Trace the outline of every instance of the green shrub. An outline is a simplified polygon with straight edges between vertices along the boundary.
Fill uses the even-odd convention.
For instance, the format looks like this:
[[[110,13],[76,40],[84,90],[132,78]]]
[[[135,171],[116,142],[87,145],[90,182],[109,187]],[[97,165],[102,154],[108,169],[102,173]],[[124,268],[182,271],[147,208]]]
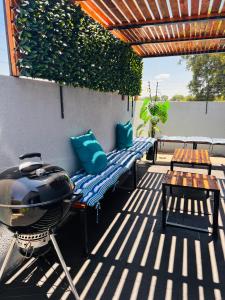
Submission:
[[[18,32],[17,40],[20,57],[18,64],[21,76],[41,78],[55,81],[61,84],[83,87],[106,92],[110,92],[119,91],[120,94],[133,96],[139,95],[141,90],[142,64],[141,58],[136,55],[130,46],[117,39],[110,33],[83,13],[80,7],[75,5],[69,0],[23,0],[18,8],[15,22]]]

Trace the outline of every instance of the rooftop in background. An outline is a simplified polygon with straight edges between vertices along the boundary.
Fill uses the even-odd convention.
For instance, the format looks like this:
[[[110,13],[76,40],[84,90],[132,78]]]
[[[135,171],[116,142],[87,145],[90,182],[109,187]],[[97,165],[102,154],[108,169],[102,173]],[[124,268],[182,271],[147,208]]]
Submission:
[[[142,57],[153,57],[204,53],[225,52],[225,0],[198,0],[194,1],[188,0],[167,1],[155,0],[129,0],[125,1],[91,0],[78,0],[77,2],[87,14],[100,23],[120,39],[131,44],[135,51]]]

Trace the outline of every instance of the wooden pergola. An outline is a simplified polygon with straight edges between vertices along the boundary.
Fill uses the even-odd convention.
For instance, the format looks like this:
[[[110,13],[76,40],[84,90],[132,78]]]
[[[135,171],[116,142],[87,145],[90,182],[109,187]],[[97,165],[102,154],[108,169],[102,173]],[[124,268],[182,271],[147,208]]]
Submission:
[[[156,57],[206,53],[225,52],[225,0],[71,0],[76,5],[81,5],[82,9],[91,17],[98,22],[118,38],[131,45],[136,53],[142,57]],[[20,5],[20,0],[4,0],[6,21],[6,27],[8,38],[8,45],[11,69],[11,74],[15,76],[19,76],[19,71],[17,65],[19,55],[16,38],[16,28],[14,24],[14,20],[17,6]]]
[[[113,33],[117,37],[131,45],[137,54],[143,57],[155,57],[206,53],[225,52],[225,0],[79,0],[75,2],[80,4],[83,10],[91,17]]]

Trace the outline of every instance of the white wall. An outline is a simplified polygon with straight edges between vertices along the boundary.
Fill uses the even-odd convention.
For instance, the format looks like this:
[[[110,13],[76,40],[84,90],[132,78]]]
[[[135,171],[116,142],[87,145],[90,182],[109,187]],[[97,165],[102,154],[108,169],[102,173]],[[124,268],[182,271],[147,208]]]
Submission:
[[[65,119],[61,119],[59,86],[54,83],[27,79],[15,78],[4,76],[0,76],[0,171],[18,163],[18,156],[24,153],[36,151],[41,152],[43,157],[44,161],[64,167],[71,175],[78,167],[77,162],[71,148],[69,137],[84,133],[87,129],[92,129],[105,151],[109,151],[115,147],[115,123],[131,119],[131,111],[127,113],[127,101],[122,101],[121,96],[111,93],[101,93],[86,89],[67,87],[63,88]]]
[[[208,111],[206,115],[206,102],[170,102],[171,106],[169,112],[169,116],[168,120],[166,124],[160,124],[161,133],[157,135],[180,136],[202,136],[218,138],[225,138],[225,102],[208,102]],[[142,104],[141,101],[136,103],[135,118],[135,125],[140,124],[139,116],[139,112]],[[221,155],[225,155],[225,146],[214,146],[214,154]],[[163,149],[163,150],[168,151],[173,151],[175,147],[178,147],[178,144],[165,143]]]

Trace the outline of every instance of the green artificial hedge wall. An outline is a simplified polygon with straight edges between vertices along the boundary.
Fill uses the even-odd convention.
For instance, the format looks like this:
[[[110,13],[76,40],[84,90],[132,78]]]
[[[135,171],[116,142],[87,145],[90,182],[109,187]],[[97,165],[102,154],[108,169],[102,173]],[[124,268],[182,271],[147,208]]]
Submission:
[[[140,94],[141,89],[142,67],[142,59],[136,55],[130,46],[117,39],[110,33],[83,13],[80,7],[75,5],[69,0],[22,0],[15,19],[15,23],[18,30],[18,48],[20,53],[18,63],[21,76],[41,78],[55,81],[61,84],[83,87],[106,92],[110,92],[119,91],[120,94],[134,96]]]

